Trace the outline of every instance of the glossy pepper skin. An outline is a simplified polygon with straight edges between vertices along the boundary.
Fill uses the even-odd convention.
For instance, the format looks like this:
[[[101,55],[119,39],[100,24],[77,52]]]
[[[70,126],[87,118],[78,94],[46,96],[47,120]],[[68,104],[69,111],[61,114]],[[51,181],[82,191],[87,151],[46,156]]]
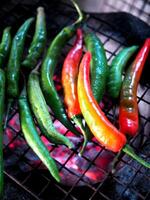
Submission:
[[[108,94],[113,98],[118,98],[121,90],[122,81],[122,77],[123,71],[127,64],[129,60],[136,51],[138,48],[138,46],[130,46],[132,47],[127,47],[122,49],[113,59],[109,69],[108,78],[107,86],[108,90]]]
[[[91,63],[91,68],[90,72],[91,76],[91,85],[94,96],[98,103],[99,102],[101,101],[105,91],[108,71],[107,61],[104,48],[103,49],[103,45],[99,38],[95,35],[97,34],[90,32],[92,33],[87,33],[85,36],[85,41],[86,49],[90,52],[92,56]]]
[[[48,110],[48,106],[47,105],[41,89],[40,84],[38,72],[33,70],[30,74],[29,77],[27,88],[27,91],[30,104],[33,112],[36,118],[40,128],[42,132],[48,139],[55,144],[64,144],[70,148],[73,148],[73,145],[71,141],[66,137],[58,132],[57,131],[54,126],[50,115]]]
[[[11,27],[6,27],[3,32],[2,39],[0,45],[0,67],[3,67],[4,61],[5,63],[6,58],[8,55],[10,50],[11,44],[11,32],[10,34]]]
[[[122,86],[120,98],[119,117],[119,119],[120,131],[124,133],[124,134],[128,134],[132,136],[134,136],[137,134],[139,126],[138,108],[137,99],[137,88],[141,75],[143,68],[147,58],[150,51],[150,38],[148,38],[138,53],[135,59],[131,65],[127,70]]]
[[[2,199],[4,186],[4,182],[3,167],[4,163],[3,165],[3,120],[4,110],[5,100],[4,102],[5,96],[5,74],[3,70],[1,68],[0,70],[0,199]]]
[[[24,88],[20,96],[19,97],[19,108],[20,116],[21,128],[27,143],[41,160],[43,163],[48,169],[54,178],[59,182],[60,182],[60,178],[57,166],[55,162],[51,156],[48,150],[42,141],[36,129],[36,127],[34,123],[28,102],[26,92],[26,88]]]
[[[8,62],[7,69],[6,77],[7,79],[7,92],[8,98],[16,98],[19,94],[19,87],[18,83],[19,81],[20,69],[21,61],[23,54],[24,45],[27,32],[30,26],[33,21],[33,18],[29,18],[29,19],[25,21],[21,27],[20,27],[15,36],[13,39],[11,48]]]
[[[79,14],[79,17],[75,23],[69,26],[63,28],[54,39],[49,47],[45,58],[42,64],[41,73],[41,83],[44,95],[47,103],[50,107],[54,113],[56,117],[64,126],[77,135],[80,135],[71,122],[68,118],[64,108],[64,106],[55,88],[53,80],[54,71],[58,62],[62,50],[67,42],[74,34],[76,30],[76,28],[81,22],[83,18],[82,14],[77,5],[74,3],[75,6]]]
[[[28,54],[25,59],[22,63],[22,66],[26,67],[30,69],[33,69],[36,65],[38,61],[38,60],[43,52],[46,44],[46,23],[44,9],[43,7],[38,7],[37,10],[37,15],[35,31],[32,42],[29,48],[28,53]]]
[[[83,46],[83,34],[81,29],[78,29],[77,32],[76,40],[72,48],[65,59],[62,70],[62,83],[64,91],[64,102],[66,106],[68,115],[71,118],[77,115],[80,115],[81,113],[77,95],[77,83],[78,69],[80,61],[82,56]]]
[[[62,84],[64,91],[64,102],[66,106],[68,116],[71,118],[80,129],[84,137],[84,143],[82,148],[80,152],[81,155],[83,151],[86,146],[87,142],[91,137],[89,136],[91,136],[87,127],[86,128],[83,126],[82,119],[82,115],[79,104],[77,92],[77,81],[79,68],[79,64],[82,56],[83,46],[83,33],[81,29],[77,29],[76,38],[75,42],[73,46],[65,59],[62,70]]]
[[[108,149],[114,152],[118,152],[123,148],[126,143],[126,137],[114,127],[106,117],[104,113],[103,113],[93,95],[90,83],[90,67],[91,55],[88,51],[84,56],[81,62],[79,70],[78,83],[78,96],[80,107],[81,110],[85,120],[94,136],[95,136],[100,143]]]

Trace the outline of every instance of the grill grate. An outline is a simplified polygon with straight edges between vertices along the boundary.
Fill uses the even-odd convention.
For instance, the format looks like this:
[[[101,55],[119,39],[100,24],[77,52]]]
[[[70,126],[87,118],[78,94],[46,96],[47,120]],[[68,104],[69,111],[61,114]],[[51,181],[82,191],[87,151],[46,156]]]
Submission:
[[[78,143],[75,150],[70,151],[68,156],[63,163],[58,163],[60,173],[71,174],[75,180],[71,186],[56,183],[48,172],[42,168],[41,162],[37,163],[36,165],[27,158],[32,153],[30,148],[23,145],[16,151],[14,147],[12,147],[15,141],[20,141],[24,143],[24,138],[21,132],[15,124],[12,124],[12,120],[16,122],[18,115],[18,109],[16,103],[11,111],[11,114],[4,138],[8,132],[12,132],[11,138],[4,146],[5,170],[5,176],[29,194],[30,199],[45,200],[49,199],[58,200],[79,200],[83,198],[88,200],[114,200],[132,199],[139,200],[146,200],[150,199],[150,179],[149,170],[144,168],[124,154],[121,154],[116,165],[116,171],[114,174],[110,174],[108,170],[99,167],[99,171],[103,176],[103,181],[92,184],[85,177],[92,167],[96,165],[97,159],[101,157],[105,151],[95,140],[92,145],[98,148],[98,153],[91,158],[85,152],[81,160],[88,163],[86,168],[80,173],[76,174],[73,170],[66,167],[72,157],[78,154],[80,148],[82,143]],[[44,5],[46,12],[49,44],[51,40],[61,28],[73,22],[76,17],[76,13],[70,4],[57,1],[44,1],[36,0],[31,3],[28,1],[15,1],[11,0],[9,4],[3,3],[0,13],[0,18],[3,23],[1,27],[1,31],[6,25],[12,25],[14,33],[17,28],[27,17],[35,15],[36,9],[39,5]],[[149,110],[150,108],[150,86],[148,82],[144,85],[140,85],[138,91],[138,102],[140,109],[141,128],[138,135],[129,142],[139,154],[145,156],[145,159],[150,161],[148,153],[149,151],[148,147],[150,120]],[[90,15],[86,21],[88,29],[95,32],[103,42],[108,61],[109,63],[122,47],[126,46],[126,42],[121,33],[115,31],[112,26],[105,21],[95,17],[94,15]],[[149,22],[150,17],[149,10],[150,5],[148,0],[137,0],[141,3],[135,4],[138,1],[120,0],[120,5],[126,6],[126,11],[131,13],[134,9],[134,14],[139,17],[139,13],[142,20],[145,15],[144,21]],[[107,102],[107,96],[104,100],[105,106],[105,112],[109,119],[117,125],[117,110],[115,110],[115,117],[111,102]],[[114,4],[111,2],[104,5],[111,10],[112,8],[117,11],[120,11],[122,6]],[[60,63],[62,63],[64,56],[72,44],[71,40],[63,51]],[[53,146],[50,150],[51,154],[55,153],[57,147]],[[32,36],[28,35],[28,40],[30,40]],[[52,120],[56,122],[54,115]],[[10,157],[14,164],[10,163]],[[77,187],[80,183],[83,187]],[[68,134],[67,130],[64,134]],[[58,67],[60,70],[61,64]],[[114,156],[113,152],[111,156]]]

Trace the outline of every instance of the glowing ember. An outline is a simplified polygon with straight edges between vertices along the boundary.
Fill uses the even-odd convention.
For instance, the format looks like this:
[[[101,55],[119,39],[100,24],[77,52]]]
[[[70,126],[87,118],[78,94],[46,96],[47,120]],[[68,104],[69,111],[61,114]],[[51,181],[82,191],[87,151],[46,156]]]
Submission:
[[[50,143],[44,136],[41,136],[42,141],[43,141],[49,150],[52,157],[60,163],[60,172],[62,183],[66,185],[71,185],[75,183],[79,176],[83,176],[81,181],[76,185],[83,185],[87,183],[94,184],[101,181],[105,178],[105,172],[108,171],[113,158],[113,154],[107,151],[102,150],[100,146],[97,145],[92,142],[89,142],[82,157],[78,155],[83,139],[82,134],[80,138],[75,136],[72,132],[67,132],[67,136],[74,144],[77,149],[76,153],[63,145],[55,146]],[[19,116],[17,113],[9,122],[9,126],[13,127],[13,129],[7,128],[5,135],[5,139],[4,141],[5,145],[9,144],[9,148],[13,151],[20,155],[28,148],[28,146],[23,137],[20,137],[20,134],[16,135],[20,131]],[[33,151],[29,150],[24,156],[33,167],[39,165],[40,161]],[[65,134],[67,130],[58,120],[55,120],[54,125],[60,133]],[[23,161],[20,165],[20,168],[25,172],[30,171],[31,167],[26,166]],[[44,168],[42,164],[39,169]],[[102,151],[100,155],[99,154],[100,151]],[[13,159],[11,164],[13,165]],[[64,166],[61,168],[62,164]]]
[[[72,150],[68,149],[67,147],[63,145],[55,146],[48,140],[43,136],[41,136],[42,141],[44,142],[50,152],[51,156],[61,164],[59,164],[61,179],[62,183],[66,185],[73,185],[82,175],[82,179],[78,182],[77,186],[81,185],[85,185],[86,183],[93,184],[102,181],[105,177],[106,173],[109,171],[110,165],[115,155],[110,152],[105,151],[95,142],[97,142],[95,138],[93,138],[93,142],[89,142],[82,157],[77,154],[80,150],[83,141],[83,137],[76,137],[73,133],[69,131],[57,120],[55,120],[54,123],[55,128],[62,134],[66,134],[67,137],[73,142],[76,149]],[[22,134],[19,133],[20,131],[19,115],[17,112],[9,122],[9,126],[5,132],[4,144],[9,146],[10,150],[14,152],[18,155],[22,155],[27,148],[28,150],[28,146]],[[31,166],[35,167],[39,165],[41,160],[37,157],[34,153],[30,148],[24,156],[30,165],[28,165],[24,162],[19,162],[19,167],[25,172],[32,170]],[[55,75],[54,78],[55,85],[59,91],[62,90],[60,79],[59,77]],[[14,165],[14,160],[9,157],[9,164]],[[107,97],[103,100],[111,106],[111,102],[110,102]],[[105,103],[100,103],[101,108],[105,109]],[[45,169],[44,165],[40,165],[40,169]],[[38,126],[37,128],[40,135],[40,132]]]

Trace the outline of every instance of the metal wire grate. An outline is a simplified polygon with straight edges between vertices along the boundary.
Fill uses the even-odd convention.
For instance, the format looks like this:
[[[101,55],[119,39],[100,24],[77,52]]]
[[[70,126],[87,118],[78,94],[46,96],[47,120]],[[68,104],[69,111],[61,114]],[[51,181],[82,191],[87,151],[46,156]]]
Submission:
[[[150,199],[150,171],[144,168],[124,154],[121,154],[118,160],[115,174],[110,174],[109,169],[105,170],[100,165],[98,169],[103,176],[102,182],[92,183],[85,179],[91,168],[96,165],[97,160],[106,152],[96,141],[93,141],[93,146],[98,149],[98,153],[91,158],[85,152],[82,157],[82,161],[87,163],[86,168],[77,174],[73,170],[66,167],[72,157],[76,156],[78,153],[82,143],[78,143],[75,150],[70,150],[68,157],[61,164],[57,161],[60,173],[71,174],[75,180],[71,186],[56,183],[48,172],[41,167],[41,161],[36,165],[28,159],[28,155],[30,155],[31,151],[29,147],[22,145],[17,152],[13,146],[11,145],[16,144],[15,141],[24,143],[24,138],[20,130],[16,124],[18,117],[18,111],[17,104],[15,104],[11,112],[6,132],[4,137],[6,136],[7,132],[12,133],[9,141],[5,143],[4,149],[5,167],[5,176],[29,194],[29,199],[46,200],[50,199],[57,200],[79,200],[83,199],[90,200],[120,200],[126,199],[145,200]],[[59,1],[41,1],[36,0],[31,3],[28,1],[10,1],[9,5],[3,4],[0,14],[0,18],[3,23],[1,29],[8,25],[12,25],[14,33],[17,28],[27,17],[35,15],[36,9],[39,5],[44,6],[46,11],[48,35],[49,39],[47,46],[51,40],[61,28],[73,22],[76,17],[76,13],[70,4]],[[149,138],[150,116],[150,86],[148,82],[144,85],[139,86],[138,93],[138,102],[140,110],[141,128],[138,135],[129,142],[141,156],[144,155],[146,160],[150,161],[148,153],[149,153],[148,142]],[[106,52],[108,63],[117,54],[120,49],[126,45],[125,40],[121,34],[117,32],[105,21],[95,17],[94,15],[90,15],[86,21],[88,29],[95,32],[100,38],[104,45]],[[141,0],[141,7],[137,7],[136,1],[120,0],[119,3],[126,6],[126,12],[131,12],[135,9],[135,14],[141,17],[146,15],[145,21],[149,21],[150,17],[149,10],[150,5],[148,1]],[[107,102],[107,95],[104,101],[105,105],[105,112],[109,119],[117,125],[117,110],[115,111],[116,115],[115,117],[111,102]],[[63,52],[58,69],[60,69],[64,56],[72,44],[72,39],[67,45]],[[122,7],[117,4],[112,4],[107,2],[107,8],[112,8],[118,11]],[[54,145],[50,150],[51,154],[55,153],[58,147]],[[13,160],[13,166],[10,162],[10,159]],[[28,38],[29,42],[31,38],[29,34]],[[56,121],[53,115],[53,121]],[[68,134],[67,130],[64,134]],[[81,183],[81,187],[77,186]],[[114,155],[112,152],[112,158]]]

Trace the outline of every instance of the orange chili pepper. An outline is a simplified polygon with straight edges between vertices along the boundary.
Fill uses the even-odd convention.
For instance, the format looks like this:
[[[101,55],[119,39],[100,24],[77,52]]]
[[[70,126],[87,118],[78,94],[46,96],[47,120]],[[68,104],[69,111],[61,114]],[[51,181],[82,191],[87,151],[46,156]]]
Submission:
[[[119,152],[123,147],[126,143],[126,137],[114,127],[111,123],[106,117],[102,110],[100,108],[93,95],[90,84],[90,77],[89,75],[90,71],[90,67],[91,55],[88,51],[84,56],[81,62],[79,70],[78,83],[78,96],[80,107],[81,110],[85,120],[93,134],[100,143],[108,149],[113,151],[114,152]]]

